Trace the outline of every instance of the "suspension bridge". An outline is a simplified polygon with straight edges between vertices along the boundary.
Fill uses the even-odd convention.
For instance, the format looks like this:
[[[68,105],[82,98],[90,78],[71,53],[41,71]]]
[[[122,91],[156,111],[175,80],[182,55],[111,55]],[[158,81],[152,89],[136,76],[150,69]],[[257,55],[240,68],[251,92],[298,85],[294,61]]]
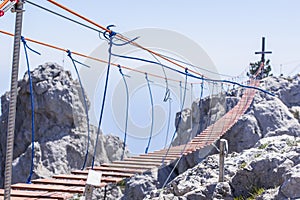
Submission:
[[[222,137],[228,130],[233,127],[238,120],[247,110],[251,104],[257,90],[268,93],[258,88],[260,82],[254,78],[248,80],[247,86],[235,82],[223,80],[213,80],[191,69],[173,59],[139,45],[134,39],[132,40],[112,31],[109,26],[105,28],[92,21],[61,5],[52,0],[47,0],[55,5],[83,19],[97,27],[103,30],[103,35],[109,42],[110,46],[109,50],[110,54],[108,61],[102,60],[81,54],[82,53],[72,52],[73,54],[108,64],[106,83],[107,87],[110,66],[119,67],[121,73],[121,69],[132,70],[131,68],[112,63],[110,60],[111,56],[118,56],[128,59],[132,59],[153,64],[158,65],[166,69],[172,70],[186,77],[185,86],[187,83],[187,77],[195,78],[199,80],[238,85],[244,88],[243,93],[237,104],[222,117],[197,134],[192,140],[185,144],[177,146],[170,146],[164,149],[148,153],[148,148],[144,154],[127,158],[109,163],[104,163],[99,166],[94,166],[95,154],[93,158],[93,162],[91,167],[85,167],[81,170],[75,170],[68,174],[59,174],[47,179],[43,179],[29,180],[30,184],[26,183],[19,183],[10,185],[11,168],[6,170],[8,178],[5,183],[11,186],[7,189],[0,189],[0,197],[16,199],[69,199],[75,194],[82,194],[85,189],[89,168],[102,173],[101,182],[97,187],[104,188],[109,184],[117,184],[137,174],[142,174],[152,170],[156,170],[175,163],[175,165],[185,156],[192,154],[212,144]],[[122,45],[130,44],[142,49],[150,53],[156,57],[160,58],[176,66],[182,70],[174,69],[157,61],[150,61],[144,59],[112,54],[111,49],[113,45],[120,45],[112,41],[115,37],[124,42]],[[24,44],[24,50],[28,49],[34,51],[27,46],[26,40],[32,42],[62,51],[67,52],[72,61],[76,70],[76,63],[82,64],[72,58],[71,51],[58,47],[31,39],[22,37],[20,32],[17,28],[16,33],[12,34],[5,31],[0,30],[0,33],[15,37],[15,45],[20,46],[20,39]],[[16,5],[16,9],[22,10],[23,6],[23,1],[9,1],[5,0],[1,5],[0,9],[4,8],[2,11],[2,15],[9,9]],[[260,73],[263,68],[264,56],[267,53],[264,49],[264,37],[262,51],[257,53],[262,55],[261,67],[257,70],[256,75]],[[148,82],[147,75],[158,77],[167,80],[167,78],[156,74],[147,74],[147,72],[134,70],[138,73],[144,73]],[[100,130],[102,115],[105,99],[103,100],[98,131]],[[8,157],[6,161],[6,167],[12,164]],[[12,137],[9,134],[14,132],[14,129],[8,131],[8,139]],[[22,14],[22,11],[18,12],[16,22]],[[14,60],[15,68],[19,60]],[[26,54],[28,68],[29,70],[29,62]],[[16,95],[16,87],[12,94]],[[14,141],[8,141],[7,146]],[[106,87],[103,94],[105,98]],[[31,3],[31,4],[39,6],[37,4]],[[150,95],[151,90],[149,86]],[[79,73],[78,76],[80,82]]]
[[[191,154],[213,143],[225,134],[238,120],[247,110],[251,104],[257,90],[251,89],[245,89],[244,93],[237,105],[228,112],[213,124],[209,126],[195,137],[186,145],[175,146],[168,149],[164,149],[150,153],[132,157],[126,158],[122,161],[115,161],[111,163],[105,163],[99,166],[94,166],[93,169],[102,173],[101,183],[98,187],[104,187],[110,183],[117,183],[136,174],[141,174],[151,170],[165,166],[178,161],[183,155]],[[84,191],[89,167],[85,170],[76,170],[69,174],[64,174],[56,175],[48,179],[40,179],[32,180],[32,184],[20,183],[14,184],[12,185],[11,196],[15,199],[66,199],[70,198],[77,193],[82,194]],[[251,80],[249,85],[258,86],[259,81]],[[0,190],[0,195],[4,196],[4,190]],[[165,162],[162,164],[162,159]]]

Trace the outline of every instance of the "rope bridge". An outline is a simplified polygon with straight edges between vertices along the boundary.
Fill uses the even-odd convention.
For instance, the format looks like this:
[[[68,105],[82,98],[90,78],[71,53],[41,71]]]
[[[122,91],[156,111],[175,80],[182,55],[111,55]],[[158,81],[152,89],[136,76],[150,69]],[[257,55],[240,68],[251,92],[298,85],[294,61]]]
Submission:
[[[75,63],[89,67],[71,57],[72,54],[99,62],[105,63],[108,65],[100,118],[98,128],[97,136],[93,158],[92,166],[87,168],[85,167],[88,151],[88,145],[84,163],[82,169],[73,171],[69,174],[54,175],[52,178],[31,180],[32,172],[32,167],[27,182],[32,184],[18,183],[11,186],[11,191],[9,195],[14,199],[67,199],[73,197],[74,194],[82,194],[85,189],[89,168],[102,173],[101,183],[98,187],[105,187],[111,183],[116,184],[136,174],[140,174],[155,169],[160,169],[176,162],[175,167],[182,157],[193,153],[203,148],[212,144],[228,131],[248,109],[254,97],[256,90],[262,91],[268,93],[257,87],[259,83],[257,80],[250,79],[248,86],[236,82],[224,80],[214,80],[207,77],[192,69],[188,69],[186,65],[193,67],[191,64],[183,62],[148,49],[135,42],[136,39],[130,39],[118,33],[113,32],[110,28],[112,25],[106,28],[51,0],[46,0],[49,2],[97,27],[98,29],[91,27],[49,10],[27,0],[26,2],[78,24],[102,34],[106,38],[109,43],[109,57],[108,61],[92,57],[66,49],[31,39],[22,37],[27,62],[28,72],[30,76],[30,70],[27,49],[37,53],[26,44],[26,40],[37,44],[68,53],[77,74],[83,94],[84,94],[83,88],[77,68]],[[243,95],[235,106],[221,118],[196,135],[190,142],[179,146],[171,146],[161,150],[148,153],[152,135],[152,128],[151,129],[148,144],[144,154],[137,156],[122,159],[121,161],[115,161],[111,163],[105,163],[98,166],[94,166],[94,161],[98,138],[101,125],[109,74],[109,66],[118,67],[122,76],[125,86],[127,87],[125,76],[121,69],[133,71],[140,74],[144,74],[147,82],[152,108],[152,125],[153,127],[153,102],[149,76],[159,78],[166,81],[166,92],[164,102],[169,99],[169,95],[168,81],[182,82],[168,78],[165,73],[165,69],[174,71],[179,74],[185,76],[184,88],[184,92],[181,104],[181,113],[183,110],[187,87],[188,77],[202,81],[202,86],[200,103],[201,108],[203,88],[203,82],[218,83],[241,86],[244,90]],[[134,69],[111,62],[111,56],[139,61],[161,66],[165,76],[160,75]],[[140,58],[119,55],[112,53],[112,46],[121,46],[130,44],[151,54],[156,61],[148,60]],[[161,59],[177,67],[178,69],[162,64],[159,59]],[[87,124],[89,121],[87,103],[84,101]],[[0,33],[7,35],[14,36],[13,34],[0,30]],[[0,189],[0,197],[5,196],[5,190]],[[114,38],[125,43],[121,44],[113,42]],[[6,0],[0,5],[0,9],[9,2]],[[175,128],[177,129],[181,120],[180,116]],[[32,151],[32,165],[33,167],[34,148]],[[167,183],[173,171],[172,171],[163,186]],[[32,134],[32,143],[34,143],[34,131]],[[124,144],[126,140],[126,132],[125,130]],[[264,49],[260,53],[264,56]],[[262,65],[256,75],[261,71]],[[176,132],[174,132],[172,139],[173,140]],[[31,118],[34,119],[34,111]],[[34,130],[34,124],[32,124],[32,130]],[[19,1],[12,1],[11,2],[16,3]],[[31,87],[31,96],[33,94]],[[90,134],[88,129],[88,138]],[[34,107],[33,101],[31,106]]]
[[[213,124],[209,126],[195,137],[186,145],[175,146],[168,149],[164,149],[150,153],[127,158],[121,161],[115,161],[111,163],[105,163],[98,166],[94,166],[93,169],[102,173],[101,184],[97,187],[104,187],[110,183],[117,183],[136,174],[139,174],[174,163],[180,159],[182,155],[188,155],[207,146],[212,144],[228,131],[246,111],[252,103],[256,90],[250,88],[246,88],[243,95],[237,104],[227,113]],[[21,199],[67,199],[78,193],[83,194],[87,178],[89,167],[85,170],[77,170],[73,171],[69,174],[54,175],[53,178],[32,180],[32,184],[19,183],[12,185],[11,197],[16,200]],[[250,86],[256,87],[260,82],[256,80],[250,80]],[[4,190],[0,189],[0,197],[4,196]],[[167,150],[169,154],[165,154]]]

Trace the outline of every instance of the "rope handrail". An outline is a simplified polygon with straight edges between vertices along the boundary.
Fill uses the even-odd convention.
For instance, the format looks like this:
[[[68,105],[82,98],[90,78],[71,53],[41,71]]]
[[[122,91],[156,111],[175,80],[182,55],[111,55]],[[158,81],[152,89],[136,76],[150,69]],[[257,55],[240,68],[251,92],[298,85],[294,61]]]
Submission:
[[[251,86],[244,85],[237,82],[226,80],[210,79],[206,78],[203,76],[197,76],[190,73],[188,73],[188,76],[198,80],[203,80],[209,82],[223,82],[224,84],[233,85],[237,85],[241,87],[247,88],[248,87],[258,90],[273,96],[274,95],[268,92],[269,91],[264,91],[263,89]],[[28,41],[44,46],[61,51],[68,52],[68,49],[67,49],[43,42],[29,38],[25,37],[26,41]],[[126,66],[120,65],[122,69],[124,69],[135,72],[140,74],[144,74],[146,73],[150,76],[165,80],[166,80],[165,76],[158,75],[153,73],[149,73],[145,71],[140,70]],[[74,51],[72,51],[72,54],[89,59],[102,63],[107,64],[109,63],[105,60],[104,60],[90,56]],[[179,73],[185,76],[185,72],[180,71],[164,65],[167,68],[174,71]],[[15,35],[6,31],[0,30],[0,33],[11,36]],[[175,79],[171,78],[167,78],[168,79],[167,80],[180,83],[182,81]],[[153,64],[159,65],[159,66],[163,65],[163,64],[155,62],[156,61],[149,61]],[[111,63],[111,67],[112,66],[119,68],[119,64],[113,63]],[[195,83],[197,82],[187,82],[187,84],[193,83],[194,84],[201,84],[201,82]],[[141,59],[139,60],[146,61],[145,59]]]
[[[133,41],[118,33],[116,33],[106,27],[103,26],[85,17],[61,4],[58,3],[53,0],[46,0],[49,2],[72,14],[88,22],[105,31],[111,34],[112,33],[114,33],[116,37],[130,43],[131,44],[146,51],[163,59],[170,63],[171,63],[181,68],[182,69],[186,69],[186,67],[158,53],[150,49],[144,47]],[[189,69],[192,73],[197,74],[197,75],[207,77],[202,74],[196,71]]]

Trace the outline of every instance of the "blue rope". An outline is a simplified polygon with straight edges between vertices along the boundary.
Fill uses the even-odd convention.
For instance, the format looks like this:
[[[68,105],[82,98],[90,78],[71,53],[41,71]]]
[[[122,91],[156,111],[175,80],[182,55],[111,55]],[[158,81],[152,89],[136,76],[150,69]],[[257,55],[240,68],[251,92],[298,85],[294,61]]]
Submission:
[[[28,177],[26,183],[30,184],[33,173],[34,163],[34,154],[35,150],[34,150],[35,132],[35,125],[34,120],[35,122],[34,111],[34,98],[33,89],[32,78],[30,72],[29,58],[28,57],[27,48],[33,52],[39,55],[41,55],[40,53],[32,49],[28,46],[24,37],[22,36],[21,35],[21,40],[23,43],[26,60],[27,66],[27,70],[29,78],[30,91],[31,107],[31,119],[32,137],[32,142],[31,163],[30,172]]]
[[[150,81],[149,81],[147,73],[145,75],[145,79],[146,79],[149,91],[150,98],[151,104],[151,111],[152,109],[151,113],[152,111],[151,125],[150,134],[147,146],[145,150],[146,155],[147,154],[149,149],[153,133],[154,117],[154,108],[153,97],[150,85]]]
[[[179,84],[180,94],[180,107],[183,103],[182,102],[182,82],[180,80]]]
[[[276,96],[270,92],[267,91],[257,87],[244,85],[236,82],[225,80],[221,80],[205,78],[202,76],[198,76],[188,73],[187,76],[197,79],[203,80],[209,82],[219,82],[228,83],[233,85],[237,85],[244,88],[254,89],[262,92],[272,96]],[[134,57],[121,55],[111,53],[113,54],[111,55],[118,57],[127,59],[131,59],[140,61],[149,63],[163,66],[166,68],[176,72],[183,75],[186,75],[186,73],[179,70],[175,69],[163,64],[155,62],[155,61],[148,60],[141,58]]]
[[[172,106],[172,102],[171,98],[168,98],[169,106],[168,111],[169,109],[168,116],[167,131],[165,142],[164,148],[166,148],[169,135],[170,129],[171,115],[172,111],[172,107],[171,104]]]
[[[152,57],[161,65],[162,70],[164,74],[165,80],[165,93],[164,95],[163,102],[167,102],[168,100],[169,104],[168,113],[167,132],[166,135],[164,148],[166,148],[169,135],[170,128],[171,116],[171,101],[170,94],[171,94],[170,92],[167,76],[164,66],[155,55],[150,52],[149,52]]]
[[[81,169],[82,171],[85,168],[89,151],[90,137],[90,131],[89,120],[88,107],[83,86],[76,64],[77,63],[90,68],[90,67],[76,60],[72,57],[72,54],[70,50],[67,50],[68,57],[70,58],[72,62],[74,67],[80,84],[81,90],[82,95],[85,109],[86,116],[87,128],[88,134],[87,145],[85,157],[83,165]]]
[[[200,99],[199,106],[200,120],[199,124],[199,128],[198,132],[202,131],[203,116],[201,112],[202,111],[203,97],[203,93],[204,81],[202,78],[201,86]]]
[[[100,114],[99,122],[98,126],[97,135],[95,143],[94,152],[92,162],[92,170],[94,167],[95,159],[97,148],[100,132],[101,125],[102,123],[102,119],[104,111],[105,102],[107,90],[109,78],[109,75],[111,63],[112,52],[113,40],[115,34],[116,36],[116,33],[115,32],[111,32],[109,36],[109,48],[108,53],[109,51],[108,64],[106,76],[105,85],[103,95],[102,104]],[[106,37],[107,37],[105,33],[104,35]]]
[[[120,64],[119,66],[118,64],[120,75],[121,73],[122,77],[125,87],[126,93],[126,108],[125,121],[124,138],[123,143],[124,141],[123,146],[123,151],[122,155],[121,160],[123,160],[125,155],[126,142],[127,138],[128,121],[129,105],[129,94],[127,82],[125,78],[124,72],[123,74]]]
[[[164,164],[164,162],[168,154],[171,147],[171,145],[175,138],[175,136],[178,130],[179,124],[181,123],[182,117],[181,115],[184,108],[185,101],[187,88],[187,81],[188,73],[188,69],[186,69],[185,72],[186,75],[185,76],[184,91],[182,103],[181,105],[179,118],[176,124],[174,133],[173,133],[170,144],[169,145],[168,149],[165,155],[162,160],[162,164]],[[180,85],[181,87],[181,84]]]

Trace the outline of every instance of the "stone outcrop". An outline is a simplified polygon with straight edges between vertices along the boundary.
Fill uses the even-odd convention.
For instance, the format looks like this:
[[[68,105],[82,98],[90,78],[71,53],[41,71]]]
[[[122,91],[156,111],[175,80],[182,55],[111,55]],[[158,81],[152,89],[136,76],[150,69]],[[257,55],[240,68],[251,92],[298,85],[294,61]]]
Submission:
[[[124,194],[139,195],[139,199],[155,199],[159,200],[168,199],[176,199],[180,200],[193,199],[232,199],[235,197],[244,198],[251,197],[254,199],[276,199],[280,200],[289,199],[300,199],[299,191],[300,185],[299,177],[300,161],[299,157],[300,153],[300,126],[297,111],[300,104],[299,91],[300,83],[300,76],[296,76],[292,79],[269,77],[261,81],[261,87],[270,91],[275,94],[275,98],[260,92],[257,93],[252,104],[248,110],[228,132],[222,137],[228,140],[229,148],[229,153],[225,160],[225,182],[218,184],[219,166],[219,155],[217,154],[208,156],[197,165],[178,176],[163,188],[158,187],[144,192],[143,194],[138,194],[129,188]],[[180,129],[181,133],[191,132],[194,129],[199,127],[197,123],[191,128],[181,124],[181,127],[188,127],[187,129]],[[193,116],[199,115],[199,111],[193,110]],[[155,185],[161,185],[157,179]],[[234,102],[234,100],[229,100],[229,102]],[[186,115],[184,119],[189,119]],[[134,181],[130,184],[135,184]]]
[[[74,169],[79,169],[82,167],[87,146],[87,126],[83,98],[88,98],[82,96],[80,86],[77,80],[73,80],[69,71],[65,71],[62,67],[54,63],[46,63],[33,70],[31,74],[33,82],[34,99],[35,107],[35,146],[34,173],[33,178],[44,177],[48,177],[54,174],[67,173]],[[16,120],[15,140],[13,162],[13,182],[24,182],[29,174],[31,155],[31,110],[29,84],[28,74],[26,72],[23,79],[18,82],[17,115]],[[121,159],[123,142],[117,137],[100,133],[95,163],[97,166],[101,163]],[[1,98],[2,112],[0,128],[0,185],[3,185],[4,175],[4,169],[6,145],[6,137],[9,97],[9,93],[5,93]],[[97,131],[96,127],[90,125],[90,141],[87,165],[90,165]]]

